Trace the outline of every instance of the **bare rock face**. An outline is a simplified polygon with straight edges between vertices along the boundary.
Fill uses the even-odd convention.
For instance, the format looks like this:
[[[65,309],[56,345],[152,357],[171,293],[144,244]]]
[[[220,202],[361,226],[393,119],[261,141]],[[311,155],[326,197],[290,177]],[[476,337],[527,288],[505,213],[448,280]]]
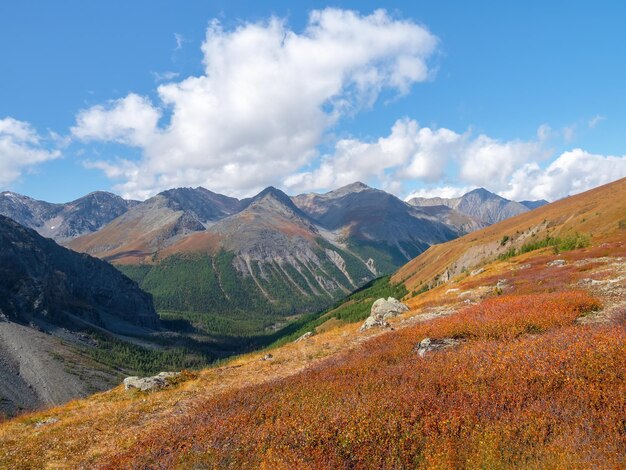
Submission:
[[[483,188],[478,188],[458,198],[413,198],[408,203],[415,206],[446,206],[475,219],[490,225],[525,212],[533,208],[517,202],[508,200],[488,191]]]
[[[372,306],[370,316],[365,321],[363,325],[361,326],[360,331],[364,331],[373,327],[389,327],[389,324],[387,320],[409,310],[408,306],[393,297],[389,297],[388,299],[381,298],[375,301]]]
[[[180,375],[180,372],[161,372],[155,376],[142,378],[136,376],[126,377],[123,382],[126,391],[136,389],[143,391],[153,391],[162,389],[170,385],[170,380]]]
[[[460,340],[452,338],[435,339],[429,338],[424,338],[413,350],[421,357],[425,357],[428,352],[437,351],[454,347],[460,344]]]
[[[0,214],[0,310],[9,320],[27,322],[32,317],[45,319],[49,323],[75,325],[77,319],[115,331],[121,321],[131,325],[153,329],[158,328],[158,319],[150,295],[140,290],[137,284],[107,263],[84,254],[79,254],[58,245],[53,241],[42,237],[33,230],[24,227]]]

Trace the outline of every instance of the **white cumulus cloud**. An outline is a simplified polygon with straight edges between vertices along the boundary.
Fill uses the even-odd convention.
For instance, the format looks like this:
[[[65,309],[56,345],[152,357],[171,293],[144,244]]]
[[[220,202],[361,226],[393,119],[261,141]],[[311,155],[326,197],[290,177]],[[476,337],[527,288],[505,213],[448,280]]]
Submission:
[[[462,134],[446,128],[420,127],[416,121],[404,118],[396,121],[388,136],[369,141],[354,139],[342,139],[337,142],[332,153],[322,156],[320,164],[314,169],[296,172],[283,180],[282,185],[293,192],[330,189],[357,181],[367,181],[394,193],[407,194],[404,188],[422,185],[417,189],[410,189],[405,199],[415,197],[457,197],[477,187],[483,187],[513,200],[540,199],[555,200],[568,195],[581,192],[626,176],[626,156],[604,156],[576,149],[556,155],[547,146],[550,130],[545,124],[539,127],[536,139],[526,140],[499,140],[483,134],[474,136],[469,130]]]
[[[563,153],[543,169],[536,163],[530,163],[521,167],[512,175],[509,185],[509,189],[503,192],[503,196],[516,200],[527,199],[545,199],[551,201],[570,195],[579,193],[621,178],[626,177],[626,156],[608,156],[590,153],[578,148]]]
[[[79,113],[72,133],[77,139],[121,143],[141,149],[142,157],[135,161],[110,161],[92,164],[121,179],[117,189],[127,196],[140,197],[168,187],[198,184],[233,194],[247,194],[269,184],[276,184],[317,158],[317,147],[327,132],[342,116],[351,115],[374,103],[385,88],[400,94],[408,92],[412,84],[429,79],[432,74],[427,62],[437,48],[438,40],[424,27],[407,20],[396,19],[381,9],[367,16],[344,10],[329,8],[310,13],[306,28],[300,33],[291,30],[283,19],[274,18],[258,23],[245,23],[233,30],[225,30],[217,20],[210,22],[202,48],[204,56],[204,74],[158,86],[158,102],[132,94],[120,100],[86,109]],[[158,124],[163,115],[169,116],[165,123]]]
[[[389,136],[380,138],[373,142],[365,142],[355,139],[342,139],[337,142],[333,154],[323,156],[319,167],[315,170],[296,173],[286,178],[283,184],[288,188],[298,191],[325,188],[334,188],[359,180],[367,181],[376,178],[388,186],[393,179],[414,179],[422,181],[436,181],[443,177],[446,163],[457,154],[462,147],[465,136],[448,129],[433,129],[426,127],[420,127],[416,121],[408,119],[399,119],[394,125]]]
[[[60,151],[55,149],[51,150],[46,148],[42,138],[30,124],[10,117],[0,119],[0,186],[5,186],[15,181],[26,171],[31,171],[35,165],[61,157]]]
[[[548,157],[549,153],[543,147],[540,141],[523,141],[519,140],[507,141],[501,141],[481,134],[475,139],[467,143],[460,157],[460,179],[474,185],[488,187],[494,190],[502,190],[507,187],[511,175],[522,165],[532,161],[540,161]]]
[[[160,117],[160,111],[152,106],[148,99],[139,96],[135,94],[131,94],[124,98],[111,102],[106,105],[98,105],[78,113],[76,126],[71,129],[73,135],[83,140],[111,141],[139,147],[149,145],[153,142],[158,133],[157,124]]]
[[[434,197],[449,198],[455,198],[463,195],[475,188],[466,186],[465,187],[451,186],[439,186],[433,187],[421,188],[410,193],[404,198],[406,202],[413,198],[419,197],[430,198]]]

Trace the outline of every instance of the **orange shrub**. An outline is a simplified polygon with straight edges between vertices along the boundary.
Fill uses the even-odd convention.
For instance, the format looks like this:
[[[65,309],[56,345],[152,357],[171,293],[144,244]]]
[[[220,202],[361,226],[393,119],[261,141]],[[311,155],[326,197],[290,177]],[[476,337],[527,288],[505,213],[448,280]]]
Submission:
[[[513,338],[525,333],[537,333],[553,328],[570,324],[577,318],[583,314],[599,309],[600,305],[599,301],[584,291],[569,291],[565,292],[542,294],[505,296],[488,299],[477,305],[469,307],[454,315],[435,321],[428,329],[427,335],[438,338],[448,337],[459,338]]]
[[[603,327],[564,326],[585,310],[597,307],[597,301],[579,292],[540,296],[536,301],[526,297],[494,299],[482,309],[473,307],[460,314],[469,325],[464,332],[474,338],[458,349],[432,353],[421,359],[413,351],[414,344],[428,334],[449,334],[462,326],[454,324],[453,316],[380,336],[354,350],[292,377],[216,396],[146,432],[135,446],[105,464],[110,468],[128,467],[331,468],[570,467],[620,466],[626,458],[626,436],[624,429],[626,410],[626,330],[621,323]],[[530,324],[539,326],[544,334],[516,336]],[[524,323],[524,314],[533,321]]]

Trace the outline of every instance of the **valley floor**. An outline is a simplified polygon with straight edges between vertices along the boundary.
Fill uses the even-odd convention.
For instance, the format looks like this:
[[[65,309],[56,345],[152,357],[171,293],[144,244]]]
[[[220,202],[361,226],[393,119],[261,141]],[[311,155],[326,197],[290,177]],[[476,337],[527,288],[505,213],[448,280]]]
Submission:
[[[575,468],[622,468],[626,463],[626,245],[619,239],[597,240],[589,247],[557,255],[546,249],[486,265],[480,273],[463,275],[407,301],[412,311],[391,320],[391,328],[358,332],[360,324],[328,324],[308,339],[231,360],[224,365],[188,375],[188,381],[154,394],[124,392],[123,387],[41,412],[33,413],[0,424],[0,468],[203,468],[207,467],[260,468],[471,468],[480,467]],[[453,340],[451,348],[418,354],[417,347],[424,339]]]

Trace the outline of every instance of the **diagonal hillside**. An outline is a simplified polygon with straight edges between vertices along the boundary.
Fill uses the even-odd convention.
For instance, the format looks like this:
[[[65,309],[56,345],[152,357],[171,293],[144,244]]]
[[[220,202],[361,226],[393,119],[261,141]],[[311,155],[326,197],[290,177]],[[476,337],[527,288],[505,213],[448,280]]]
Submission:
[[[626,179],[622,179],[600,187],[535,209],[447,243],[430,247],[427,251],[404,266],[393,275],[393,282],[404,282],[409,290],[417,290],[426,286],[433,286],[450,279],[464,271],[470,271],[487,262],[514,252],[538,242],[543,242],[549,237],[563,240],[580,235],[595,238],[611,236],[622,238],[626,236]]]
[[[137,285],[108,264],[98,259],[66,249],[5,217],[0,215],[0,337],[0,411],[14,412],[20,409],[62,402],[107,388],[119,378],[119,372],[89,359],[88,350],[92,352],[98,347],[97,341],[87,333],[130,335],[147,334],[158,329],[158,319],[149,295],[139,289]]]

